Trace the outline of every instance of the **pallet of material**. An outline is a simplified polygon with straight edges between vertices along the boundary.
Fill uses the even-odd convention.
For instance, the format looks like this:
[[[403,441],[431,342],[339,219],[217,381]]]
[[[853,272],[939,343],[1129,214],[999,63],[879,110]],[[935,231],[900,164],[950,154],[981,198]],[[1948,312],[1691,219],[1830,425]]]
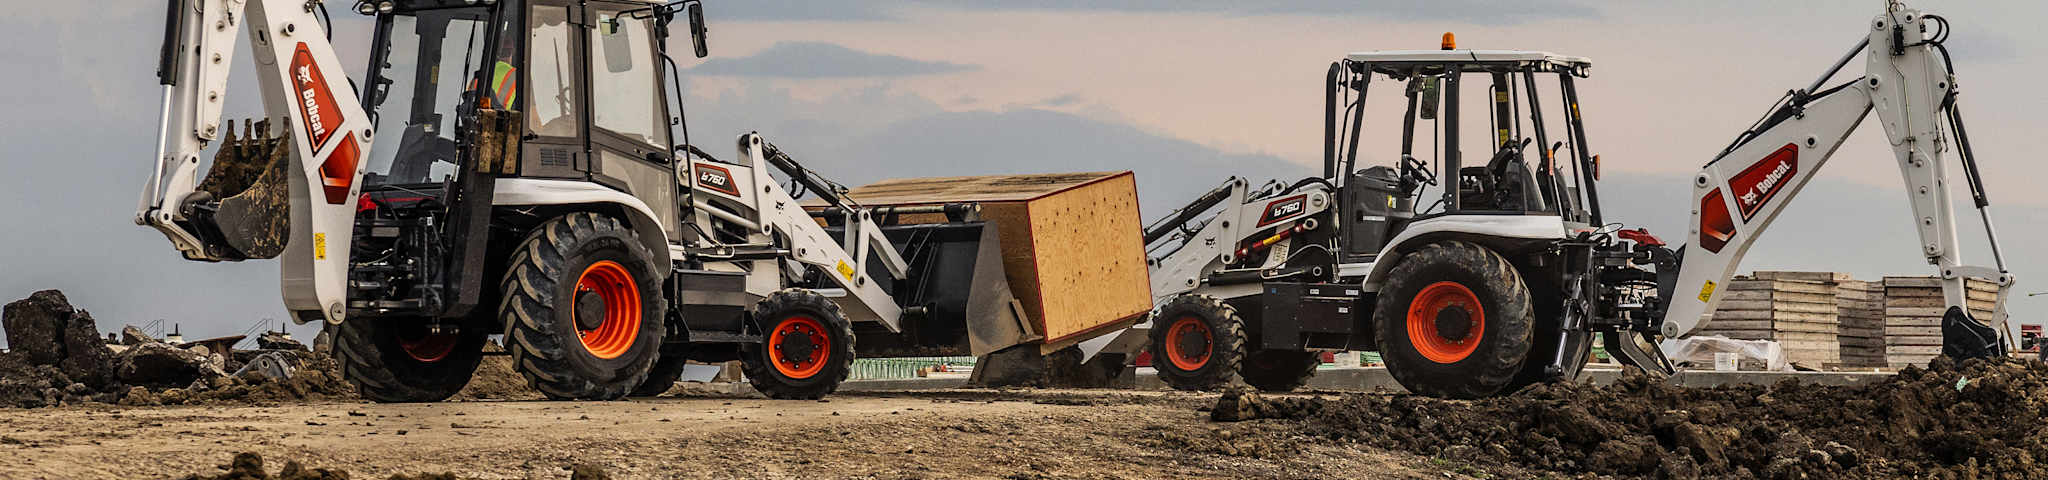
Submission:
[[[1042,347],[1050,351],[1141,320],[1152,308],[1148,270],[1139,232],[1142,227],[1132,172],[1107,172],[914,178],[887,180],[849,190],[847,196],[867,207],[978,203],[982,219],[997,228],[1006,279],[1037,333],[1046,339]],[[903,219],[900,223],[933,223]]]
[[[1883,283],[1879,282],[1844,279],[1837,282],[1836,297],[1841,366],[1851,368],[1885,367]]]
[[[1884,330],[1885,360],[1891,367],[1902,367],[1911,365],[1924,366],[1934,357],[1940,354],[1942,342],[1942,318],[1946,310],[1940,279],[1934,277],[1914,276],[1894,276],[1883,279],[1884,299]],[[1966,304],[1971,315],[1978,318],[1989,318],[1998,296],[1998,285],[1988,282],[1973,280],[1966,282]]]
[[[1778,342],[1791,363],[1814,368],[1841,363],[1841,346],[1836,282],[1848,279],[1846,275],[1830,272],[1757,272],[1754,276],[1738,277],[1729,281],[1721,301],[1699,334],[1751,340],[1770,340]]]

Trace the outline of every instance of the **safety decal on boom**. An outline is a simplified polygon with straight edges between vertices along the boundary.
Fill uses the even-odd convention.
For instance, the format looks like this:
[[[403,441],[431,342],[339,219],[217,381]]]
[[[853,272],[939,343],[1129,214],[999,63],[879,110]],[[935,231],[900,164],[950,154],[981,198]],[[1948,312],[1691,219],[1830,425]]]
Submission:
[[[344,121],[332,92],[328,90],[325,80],[307,45],[299,42],[294,54],[289,75],[294,85],[296,101],[300,104],[301,122],[314,152],[322,151]]]
[[[1788,143],[1730,179],[1729,185],[1734,193],[1738,208],[1745,223],[1751,220],[1758,211],[1781,191],[1790,178],[1798,173],[1798,147],[1794,144]]]
[[[1264,227],[1300,215],[1305,211],[1306,195],[1297,195],[1269,203],[1263,213],[1256,227]]]
[[[1716,288],[1715,282],[1709,280],[1704,282],[1698,298],[1702,302],[1708,302]]]

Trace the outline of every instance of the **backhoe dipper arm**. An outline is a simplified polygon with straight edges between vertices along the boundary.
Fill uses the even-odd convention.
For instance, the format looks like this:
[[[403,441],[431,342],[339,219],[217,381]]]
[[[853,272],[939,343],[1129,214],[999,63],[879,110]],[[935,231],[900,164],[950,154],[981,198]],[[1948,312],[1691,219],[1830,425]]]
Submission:
[[[292,0],[169,0],[159,76],[163,91],[158,150],[140,198],[134,222],[160,230],[187,259],[206,261],[241,260],[200,232],[218,230],[210,215],[201,211],[219,200],[197,190],[200,151],[220,138],[222,110],[239,27],[247,23],[267,118],[289,138],[289,167],[284,176],[289,186],[289,241],[280,255],[285,305],[299,322],[319,318],[338,323],[343,317],[350,239],[363,165],[372,134],[370,122],[314,12],[318,3]]]
[[[1667,337],[1683,336],[1695,330],[1727,293],[1722,289],[1751,245],[1874,108],[1896,156],[1911,202],[1922,255],[1938,269],[1950,317],[1959,312],[1979,330],[1985,322],[1997,331],[1991,340],[2006,334],[2004,301],[2015,280],[2004,266],[1972,159],[1954,107],[1954,78],[1939,40],[1947,34],[1946,22],[1894,4],[1867,25],[1869,37],[1806,90],[1795,92],[1695,176],[1689,239],[1683,249],[1680,267],[1666,305],[1661,331]],[[1962,160],[1992,248],[1994,267],[1966,265],[1961,258],[1943,156],[1952,141],[1960,146]],[[1989,319],[1970,319],[1965,279],[1984,279],[2000,287]],[[1866,58],[1866,75],[1835,87],[1817,89],[1859,53]],[[1922,25],[1935,25],[1941,32],[1929,39]]]

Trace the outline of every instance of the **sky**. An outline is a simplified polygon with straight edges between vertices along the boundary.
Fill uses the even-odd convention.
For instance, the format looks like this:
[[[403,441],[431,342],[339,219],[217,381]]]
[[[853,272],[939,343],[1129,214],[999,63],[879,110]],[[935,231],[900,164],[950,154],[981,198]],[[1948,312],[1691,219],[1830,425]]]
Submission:
[[[814,169],[850,185],[908,176],[1116,170],[1137,171],[1143,216],[1156,219],[1230,176],[1291,181],[1319,170],[1323,77],[1329,62],[1355,51],[1434,48],[1447,30],[1467,48],[1542,50],[1593,58],[1592,77],[1579,82],[1591,150],[1604,156],[1603,198],[1609,218],[1682,238],[1690,176],[1786,90],[1803,87],[1854,43],[1883,3],[1876,0],[1785,2],[1421,1],[891,1],[709,0],[710,59],[679,58],[689,129],[696,143],[719,155],[738,134],[756,130]],[[275,262],[212,264],[183,261],[159,234],[129,221],[153,151],[159,91],[152,75],[163,15],[158,2],[35,2],[0,20],[0,85],[0,140],[15,171],[0,177],[0,258],[0,302],[56,287],[98,318],[103,330],[160,319],[181,324],[189,338],[239,333],[264,318],[281,319]],[[2024,248],[2048,237],[2048,194],[2032,183],[2048,171],[2031,147],[2048,100],[2034,86],[2048,71],[2048,42],[2028,41],[2048,4],[2022,1],[1922,2],[1911,5],[1947,16],[1968,119],[2020,294],[2046,290],[2044,262]],[[1754,248],[1741,269],[1834,270],[1867,278],[1931,273],[1916,251],[1906,199],[1880,128],[1861,128]],[[337,47],[348,65],[362,65],[369,24],[335,1]],[[245,48],[230,88],[229,119],[261,114]],[[1392,126],[1368,122],[1361,163],[1390,162]],[[2032,322],[2046,304],[2022,297],[2011,303],[2017,320]],[[1989,262],[1981,243],[1967,243],[1967,260]],[[1966,236],[1977,216],[1965,211]]]

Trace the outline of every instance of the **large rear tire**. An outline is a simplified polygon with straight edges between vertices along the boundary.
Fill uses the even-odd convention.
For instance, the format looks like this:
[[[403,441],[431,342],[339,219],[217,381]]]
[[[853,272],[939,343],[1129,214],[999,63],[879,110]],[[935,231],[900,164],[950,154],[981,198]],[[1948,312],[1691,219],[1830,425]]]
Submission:
[[[1480,398],[1508,392],[1530,354],[1534,324],[1529,291],[1517,271],[1504,257],[1482,246],[1462,241],[1445,241],[1429,244],[1405,256],[1389,273],[1374,313],[1375,337],[1390,374],[1409,391],[1424,395],[1453,398]]]
[[[763,343],[743,345],[742,358],[743,372],[757,391],[771,398],[813,400],[834,392],[850,373],[854,357],[854,335],[849,321],[845,319],[837,304],[816,292],[800,289],[785,289],[772,294],[757,305],[753,316],[763,330]]]
[[[500,319],[506,324],[507,346],[516,369],[538,390],[551,399],[620,399],[642,384],[662,342],[666,304],[661,289],[663,278],[647,251],[630,230],[611,217],[581,212],[553,218],[534,230],[512,255],[503,282],[504,297],[499,309]]]
[[[1289,392],[1305,385],[1314,374],[1320,363],[1320,352],[1283,350],[1259,350],[1251,353],[1242,362],[1240,374],[1245,383],[1260,390],[1270,392]]]
[[[1149,333],[1153,364],[1159,379],[1174,389],[1188,391],[1206,391],[1237,383],[1240,364],[1245,354],[1245,337],[1242,320],[1234,308],[1213,296],[1197,294],[1184,294],[1173,298],[1155,312]]]
[[[379,402],[435,402],[447,399],[457,393],[469,382],[482,357],[482,346],[488,333],[479,328],[464,328],[460,332],[436,334],[428,331],[426,318],[353,318],[332,327],[335,353],[344,376],[364,398]]]

